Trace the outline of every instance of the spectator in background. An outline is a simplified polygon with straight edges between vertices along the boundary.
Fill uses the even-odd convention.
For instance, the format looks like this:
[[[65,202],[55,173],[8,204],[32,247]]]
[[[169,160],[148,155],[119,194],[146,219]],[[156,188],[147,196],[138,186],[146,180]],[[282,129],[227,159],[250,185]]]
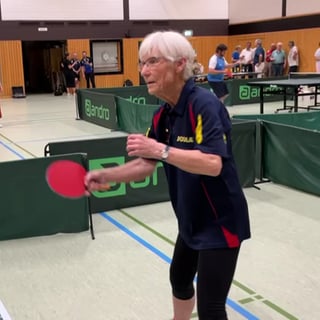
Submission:
[[[272,71],[274,76],[283,76],[285,67],[286,67],[286,56],[285,51],[281,48],[283,47],[283,43],[282,42],[278,42],[276,46],[276,50],[273,51],[271,56],[272,66]]]
[[[209,62],[209,66],[207,79],[210,86],[215,94],[223,103],[229,93],[228,89],[224,80],[224,76],[229,72],[225,69],[229,68],[234,67],[238,62],[231,64],[228,63],[224,57],[227,49],[227,46],[224,44],[219,44],[216,49],[216,53],[210,58]]]
[[[298,49],[293,40],[288,42],[289,50],[287,60],[288,60],[288,64],[289,68],[288,71],[289,75],[291,72],[298,72],[299,60],[299,54]]]
[[[81,65],[80,61],[76,52],[74,52],[72,57],[71,62],[73,66],[72,71],[73,69],[75,80],[75,85],[76,89],[78,89],[80,84],[80,79]]]
[[[256,47],[254,50],[253,60],[254,70],[255,72],[260,73],[257,77],[261,78],[264,70],[265,58],[265,51],[263,47],[262,48],[262,43],[261,39],[256,39],[255,42]]]
[[[240,58],[241,46],[239,45],[238,44],[235,48],[235,49],[232,54],[232,61],[230,62],[234,63],[238,63],[231,69],[233,70],[231,71],[235,73],[240,72],[240,64],[237,62],[239,62]]]
[[[91,83],[91,87],[94,88],[96,87],[95,83],[94,72],[93,59],[87,55],[86,51],[83,51],[82,53],[82,57],[81,64],[82,68],[83,78],[86,79],[86,84],[87,88],[90,88],[90,81]]]
[[[320,43],[319,41],[318,48],[315,52],[314,56],[316,61],[316,72],[319,72],[320,74]]]
[[[76,94],[75,93],[75,78],[73,70],[73,63],[71,59],[69,52],[65,53],[65,54],[64,58],[61,63],[61,68],[63,71],[65,77],[66,83],[67,94],[68,96]]]
[[[251,42],[247,42],[246,44],[246,48],[245,48],[241,51],[240,56],[241,68],[244,69],[240,71],[247,72],[253,72],[253,50],[251,47]]]
[[[267,50],[265,58],[264,75],[264,77],[271,77],[273,75],[272,70],[272,63],[271,59],[272,53],[276,48],[276,44],[275,43],[271,43],[269,50]]]
[[[202,82],[206,81],[207,76],[203,74],[204,70],[204,66],[195,58],[193,65],[192,72],[193,70],[194,80],[196,82]]]
[[[204,70],[204,69],[203,65],[199,62],[197,61],[199,60],[195,59],[193,65],[193,74],[195,75],[199,75],[203,74]]]

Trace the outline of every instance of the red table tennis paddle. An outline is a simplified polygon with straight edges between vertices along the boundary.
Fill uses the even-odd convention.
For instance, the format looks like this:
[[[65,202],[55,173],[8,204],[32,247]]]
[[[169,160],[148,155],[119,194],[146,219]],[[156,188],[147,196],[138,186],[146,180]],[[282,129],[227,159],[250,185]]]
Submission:
[[[68,160],[58,160],[51,163],[48,167],[46,171],[46,179],[49,186],[54,192],[63,197],[68,198],[75,199],[80,198],[84,196],[86,191],[86,187],[84,183],[84,179],[86,174],[86,169],[79,163],[74,161]],[[104,185],[101,185],[101,191],[106,191],[111,187],[107,184]]]
[[[229,78],[232,78],[233,77],[233,73],[230,71],[226,69],[225,71],[225,75]]]

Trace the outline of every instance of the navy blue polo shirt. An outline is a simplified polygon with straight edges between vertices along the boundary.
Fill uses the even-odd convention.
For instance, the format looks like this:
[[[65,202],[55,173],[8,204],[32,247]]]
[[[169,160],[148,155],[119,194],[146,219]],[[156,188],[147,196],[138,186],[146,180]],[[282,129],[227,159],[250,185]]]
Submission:
[[[260,62],[264,62],[265,58],[265,52],[263,48],[262,47],[258,47],[255,49],[254,60],[253,58],[253,63],[255,66],[258,62],[259,64],[259,56],[262,55],[262,61]]]
[[[179,234],[190,247],[197,250],[215,248],[238,247],[243,239],[250,238],[250,230],[247,203],[239,181],[232,153],[230,136],[231,130],[231,122],[226,108],[209,90],[196,86],[192,79],[186,82],[176,107],[172,108],[167,104],[162,105],[154,114],[151,127],[147,136],[177,148],[190,150],[197,149],[204,153],[216,154],[222,156],[223,166],[220,176],[215,177],[190,173],[164,162],[164,166],[168,182],[171,201],[178,221]]]
[[[92,58],[87,56],[88,57],[83,58],[80,62],[82,67],[83,65],[85,69],[85,73],[91,73],[93,72],[93,68],[91,64],[93,63],[93,59]]]

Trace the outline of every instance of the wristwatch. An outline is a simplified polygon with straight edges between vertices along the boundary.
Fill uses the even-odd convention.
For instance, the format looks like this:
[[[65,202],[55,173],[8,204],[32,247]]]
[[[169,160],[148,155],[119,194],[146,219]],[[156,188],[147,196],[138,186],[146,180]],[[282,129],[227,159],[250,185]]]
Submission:
[[[167,159],[169,155],[169,151],[170,147],[169,145],[166,145],[164,149],[162,151],[161,156],[161,160],[163,161],[167,161]]]

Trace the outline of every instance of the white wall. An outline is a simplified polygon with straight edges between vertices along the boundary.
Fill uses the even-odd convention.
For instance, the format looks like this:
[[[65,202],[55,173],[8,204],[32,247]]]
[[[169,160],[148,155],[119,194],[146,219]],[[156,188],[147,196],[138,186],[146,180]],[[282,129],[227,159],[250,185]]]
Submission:
[[[173,20],[212,19],[228,19],[228,0],[129,0],[129,12],[130,20]]]
[[[282,15],[282,0],[229,0],[229,23],[232,24],[242,23],[246,22],[259,21],[263,20],[280,18]],[[307,2],[310,0],[306,0],[303,2]],[[314,0],[316,1],[320,1],[320,0]]]
[[[129,20],[160,20],[225,19],[229,18],[230,24],[241,23],[271,19],[279,19],[282,15],[282,0],[129,0]],[[65,21],[80,20],[123,20],[123,0],[14,0],[0,0],[1,8],[2,20],[33,21],[31,20],[40,21],[61,20]],[[287,16],[303,15],[308,14],[320,13],[320,0],[287,0]]]
[[[287,0],[287,16],[293,16],[300,15],[313,14],[320,13],[320,0],[304,0],[306,1],[298,0]]]
[[[61,20],[69,21],[76,20],[123,20],[123,0],[77,0],[73,1],[69,0],[1,0],[1,10],[2,20],[17,20],[21,21],[38,20],[36,21]]]

